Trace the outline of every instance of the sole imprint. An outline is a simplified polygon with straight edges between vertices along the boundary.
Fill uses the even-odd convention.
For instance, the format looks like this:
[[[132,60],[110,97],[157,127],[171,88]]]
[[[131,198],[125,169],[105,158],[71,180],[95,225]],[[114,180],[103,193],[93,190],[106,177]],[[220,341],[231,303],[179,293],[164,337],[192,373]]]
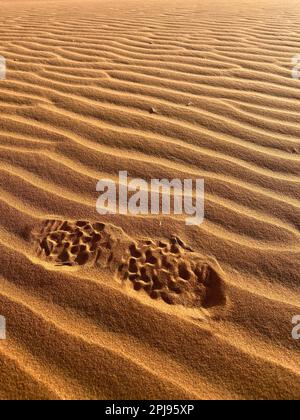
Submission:
[[[143,290],[153,299],[161,299],[168,304],[179,304],[190,307],[202,307],[207,309],[218,306],[225,306],[227,301],[225,287],[224,274],[217,262],[211,258],[202,256],[184,244],[182,240],[174,235],[170,239],[163,241],[154,241],[150,239],[140,240],[135,240],[126,235],[123,230],[112,225],[97,222],[93,223],[86,221],[74,221],[47,220],[33,230],[32,234],[36,247],[36,252],[39,257],[60,266],[83,266],[87,265],[99,267],[113,271],[118,279],[124,282],[131,283],[134,290],[139,291]]]

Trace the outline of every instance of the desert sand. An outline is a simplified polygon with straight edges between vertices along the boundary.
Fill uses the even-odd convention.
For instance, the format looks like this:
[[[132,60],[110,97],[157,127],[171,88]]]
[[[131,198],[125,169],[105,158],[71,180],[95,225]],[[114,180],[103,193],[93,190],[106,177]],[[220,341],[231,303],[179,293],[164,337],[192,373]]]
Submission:
[[[292,317],[300,313],[300,80],[292,79],[292,57],[300,53],[300,9],[298,0],[84,0],[0,0],[0,53],[7,62],[6,80],[0,80],[0,315],[7,317],[7,340],[0,340],[0,399],[300,399],[300,342],[292,339]],[[96,211],[96,182],[101,178],[117,179],[119,170],[127,170],[132,178],[205,178],[205,222],[199,226],[186,226],[183,216],[167,215],[99,215]]]

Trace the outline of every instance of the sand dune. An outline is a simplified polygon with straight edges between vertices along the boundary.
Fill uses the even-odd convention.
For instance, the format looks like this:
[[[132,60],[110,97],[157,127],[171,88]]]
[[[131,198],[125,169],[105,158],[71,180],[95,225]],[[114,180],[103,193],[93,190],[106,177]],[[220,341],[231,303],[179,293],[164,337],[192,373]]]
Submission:
[[[299,53],[299,0],[185,0],[117,0],[67,0],[0,0],[0,53],[7,61],[7,80],[0,80],[0,312],[7,319],[7,340],[0,340],[0,399],[300,399],[299,342],[291,338],[293,316],[300,313],[300,80],[292,79],[292,57]],[[120,170],[127,170],[131,178],[206,179],[205,222],[200,226],[186,226],[183,216],[168,215],[148,216],[97,215],[96,208],[96,182],[101,178],[117,179]]]

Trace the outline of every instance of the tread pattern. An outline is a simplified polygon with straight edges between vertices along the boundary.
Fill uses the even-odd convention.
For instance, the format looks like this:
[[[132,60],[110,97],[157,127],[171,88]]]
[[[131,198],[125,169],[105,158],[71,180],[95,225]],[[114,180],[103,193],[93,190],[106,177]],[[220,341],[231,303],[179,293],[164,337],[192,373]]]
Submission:
[[[61,266],[82,266],[89,265],[114,270],[118,278],[125,282],[131,282],[134,290],[139,291],[143,290],[153,299],[161,299],[168,304],[181,304],[186,306],[210,308],[216,306],[224,306],[227,302],[225,287],[224,274],[216,261],[210,258],[205,258],[196,253],[178,237],[174,235],[168,240],[162,241],[155,241],[150,238],[136,241],[128,236],[120,229],[112,225],[98,222],[78,221],[46,220],[37,228],[33,232],[37,256]]]

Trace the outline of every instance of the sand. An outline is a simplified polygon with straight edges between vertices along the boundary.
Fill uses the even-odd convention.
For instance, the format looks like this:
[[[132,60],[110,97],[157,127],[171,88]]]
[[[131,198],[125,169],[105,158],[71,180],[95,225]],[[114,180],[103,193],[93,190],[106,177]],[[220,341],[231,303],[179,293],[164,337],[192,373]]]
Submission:
[[[0,399],[300,399],[300,341],[292,339],[292,318],[300,313],[300,169],[300,81],[292,78],[292,57],[300,53],[300,9],[298,0],[184,0],[84,0],[0,0],[0,54],[7,59],[7,76],[0,83],[0,313],[7,321],[7,340],[0,340]],[[132,178],[205,179],[205,222],[199,226],[186,226],[183,215],[99,215],[96,211],[96,182],[102,178],[117,179],[119,170],[127,170]]]

